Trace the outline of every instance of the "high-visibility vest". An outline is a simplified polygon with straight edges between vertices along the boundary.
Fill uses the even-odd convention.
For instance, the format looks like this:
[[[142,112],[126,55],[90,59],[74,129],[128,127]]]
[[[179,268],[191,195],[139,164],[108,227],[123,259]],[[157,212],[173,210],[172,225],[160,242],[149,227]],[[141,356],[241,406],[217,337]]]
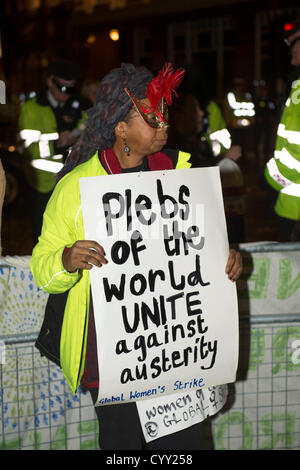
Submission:
[[[247,93],[239,95],[233,91],[229,91],[225,97],[224,106],[224,112],[226,121],[229,127],[238,128],[245,128],[252,124],[255,117],[255,104],[253,103],[251,94]]]
[[[28,182],[35,189],[43,194],[51,191],[55,184],[55,175],[63,165],[62,159],[62,155],[55,155],[54,147],[54,143],[59,137],[55,115],[50,106],[44,106],[37,103],[36,98],[32,98],[23,105],[20,113],[18,125],[19,131],[19,139],[22,143],[23,155],[26,157],[27,163],[25,167],[25,175]]]
[[[279,192],[277,200],[274,209],[277,214],[282,217],[294,220],[300,220],[300,79],[293,82],[290,94],[286,102],[284,110],[278,127],[274,155],[267,163],[265,171],[265,176],[268,182],[273,188]]]
[[[210,101],[206,108],[208,116],[208,137],[211,148],[214,156],[219,156],[226,152],[231,146],[231,136],[229,132],[226,127],[226,123],[221,111],[218,105],[214,101]]]
[[[37,191],[43,193],[47,193],[51,191],[55,185],[55,179],[56,175],[63,166],[63,154],[55,154],[55,142],[59,137],[56,117],[51,107],[46,105],[42,105],[37,102],[36,96],[26,102],[22,107],[19,118],[18,126],[19,130],[19,140],[22,146],[22,152],[27,161],[24,171],[28,183]]]
[[[220,171],[224,201],[224,205],[226,217],[234,217],[244,215],[246,211],[245,202],[245,191],[242,173],[237,163],[228,158],[223,158],[218,164]],[[231,136],[226,126],[226,122],[218,105],[213,101],[211,101],[206,108],[208,115],[208,138],[211,146],[212,152],[215,157],[224,155],[231,146]]]

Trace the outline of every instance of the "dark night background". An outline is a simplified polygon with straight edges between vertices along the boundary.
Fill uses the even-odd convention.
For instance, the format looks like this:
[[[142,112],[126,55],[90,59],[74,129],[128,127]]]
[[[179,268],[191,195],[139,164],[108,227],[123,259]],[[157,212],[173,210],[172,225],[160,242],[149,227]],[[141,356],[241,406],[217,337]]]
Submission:
[[[201,78],[209,98],[215,99],[220,106],[235,77],[243,78],[250,92],[255,94],[255,87],[263,80],[266,85],[268,94],[277,104],[277,113],[274,117],[274,123],[278,118],[281,104],[290,80],[289,52],[281,37],[284,23],[288,21],[300,21],[300,7],[297,1],[283,0],[262,1],[206,0],[59,0],[2,0],[0,6],[1,49],[0,54],[0,79],[6,83],[6,105],[0,105],[0,150],[8,176],[8,196],[3,210],[2,235],[3,255],[22,255],[31,253],[30,205],[22,173],[21,157],[15,152],[9,152],[8,148],[16,147],[16,122],[22,101],[43,86],[48,62],[57,57],[75,60],[83,71],[83,79],[95,78],[100,79],[110,70],[124,62],[145,65],[153,71],[158,70],[169,59],[175,66],[196,67],[201,71]],[[247,241],[277,240],[279,236],[275,228],[267,192],[262,182],[263,169],[269,155],[258,156],[251,143],[240,161],[248,193],[247,200],[246,233]],[[109,38],[110,29],[119,29],[120,39],[115,42]]]

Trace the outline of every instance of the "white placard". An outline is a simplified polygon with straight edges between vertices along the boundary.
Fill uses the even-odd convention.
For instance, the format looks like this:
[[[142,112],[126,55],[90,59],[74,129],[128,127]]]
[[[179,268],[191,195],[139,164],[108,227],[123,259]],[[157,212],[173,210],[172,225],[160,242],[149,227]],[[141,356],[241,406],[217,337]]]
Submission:
[[[208,416],[212,416],[222,409],[226,401],[228,394],[227,384],[215,387],[210,387],[206,389],[193,390],[187,393],[174,394],[157,399],[143,400],[136,403],[143,432],[146,442],[149,442],[167,435],[173,433],[180,431],[205,420]]]
[[[100,268],[94,267],[90,272],[97,339],[100,384],[98,405],[135,401],[199,389],[235,381],[238,356],[238,317],[236,287],[226,276],[225,271],[229,251],[220,181],[218,168],[171,170],[84,178],[80,179],[81,200],[86,239],[96,240],[104,248],[108,263]]]

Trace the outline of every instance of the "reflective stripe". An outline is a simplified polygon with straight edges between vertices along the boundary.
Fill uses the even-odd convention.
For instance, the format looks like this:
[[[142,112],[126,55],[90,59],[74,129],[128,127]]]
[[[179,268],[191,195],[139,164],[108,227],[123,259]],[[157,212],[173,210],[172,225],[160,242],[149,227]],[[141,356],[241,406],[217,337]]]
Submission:
[[[47,134],[41,134],[40,139],[39,145],[40,155],[41,158],[46,158],[50,156],[51,155],[49,143],[50,140],[56,140],[59,138],[59,134],[57,133],[49,133]]]
[[[51,140],[55,140],[59,138],[59,134],[57,132],[54,132],[50,133],[45,133],[41,134],[41,139],[43,140],[47,140],[47,141]]]
[[[227,99],[230,107],[234,109],[236,108],[236,100],[234,94],[231,92],[230,91],[227,95]]]
[[[292,181],[289,180],[282,175],[278,169],[276,162],[274,158],[272,158],[268,161],[267,166],[270,177],[277,183],[284,187],[288,186],[288,185],[292,184]]]
[[[229,149],[231,146],[231,136],[229,132],[226,128],[219,130],[214,132],[209,135],[209,137],[212,141],[215,140],[217,141],[227,149]]]
[[[41,132],[37,130],[23,129],[25,130],[21,130],[19,134],[22,140],[26,141],[24,142],[25,148],[29,147],[33,142],[38,142],[40,139]]]
[[[50,149],[49,142],[46,140],[40,140],[39,143],[39,147],[40,157],[42,158],[46,158],[50,156]]]
[[[278,127],[277,135],[284,138],[288,140],[288,142],[292,144],[296,144],[300,145],[300,132],[298,131],[287,130],[284,124],[280,123]]]
[[[54,274],[47,284],[44,284],[46,285],[40,287],[40,289],[44,289],[45,287],[49,286],[49,285],[52,281],[57,275],[62,274],[68,272],[65,270],[58,272]]]
[[[274,153],[275,159],[277,159],[283,164],[290,169],[298,171],[300,174],[300,162],[293,157],[292,156],[285,147],[280,150],[275,150]]]
[[[288,186],[282,189],[281,192],[283,194],[285,194],[291,196],[300,197],[300,184],[294,183],[293,183]]]
[[[51,160],[40,159],[36,159],[31,161],[31,166],[37,169],[53,173],[57,173],[62,169],[63,165],[63,163],[51,161]]]
[[[57,154],[50,157],[54,160],[60,160],[64,157],[63,156],[62,154]]]
[[[213,154],[215,157],[220,155],[221,151],[221,145],[218,141],[214,140],[213,142],[212,140],[212,150]]]
[[[240,102],[236,101],[235,95],[231,92],[230,91],[227,95],[228,102],[231,108],[234,109],[238,109],[242,108],[247,109],[254,109],[255,106],[254,103],[250,102]]]
[[[80,206],[76,214],[75,221],[75,226],[76,230],[78,230],[77,221],[77,219],[79,215],[80,211],[82,207],[83,206]]]
[[[235,96],[233,92],[229,92],[227,95],[227,99],[230,107],[234,110],[233,114],[238,117],[245,116],[251,117],[255,116],[255,106],[253,102],[241,102],[237,101]]]
[[[38,142],[39,144],[40,158],[46,158],[50,156],[50,151],[49,140],[56,140],[59,138],[59,134],[57,132],[47,133],[42,133],[38,130],[26,129],[22,129],[19,134],[22,140],[24,140],[24,145],[26,149],[33,143]]]
[[[255,112],[254,109],[235,109],[233,113],[234,113],[235,116],[246,116],[250,117],[255,116]]]

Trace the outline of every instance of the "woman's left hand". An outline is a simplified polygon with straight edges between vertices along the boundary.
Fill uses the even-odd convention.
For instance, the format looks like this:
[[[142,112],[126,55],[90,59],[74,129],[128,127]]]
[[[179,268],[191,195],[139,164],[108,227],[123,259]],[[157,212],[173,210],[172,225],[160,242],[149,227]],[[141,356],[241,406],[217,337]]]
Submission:
[[[234,282],[238,279],[241,273],[243,268],[242,261],[242,257],[240,253],[233,249],[230,249],[230,251],[228,259],[226,266],[225,271],[231,281]]]

